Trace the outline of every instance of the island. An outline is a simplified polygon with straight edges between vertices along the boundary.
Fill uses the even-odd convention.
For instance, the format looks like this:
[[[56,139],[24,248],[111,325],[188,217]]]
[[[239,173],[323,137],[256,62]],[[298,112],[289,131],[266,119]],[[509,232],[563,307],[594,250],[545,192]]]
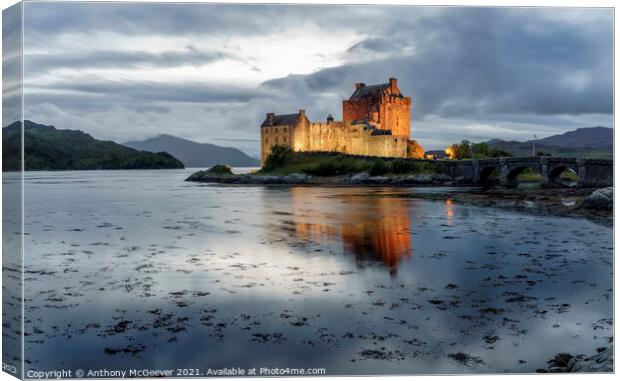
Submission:
[[[157,153],[141,151],[110,141],[97,140],[88,134],[78,130],[59,129],[27,120],[24,123],[24,170],[29,171],[52,170],[90,170],[113,169],[173,169],[184,168],[184,164],[173,156],[166,152]],[[16,171],[21,170],[21,123],[17,121],[1,129],[3,134],[3,171]]]

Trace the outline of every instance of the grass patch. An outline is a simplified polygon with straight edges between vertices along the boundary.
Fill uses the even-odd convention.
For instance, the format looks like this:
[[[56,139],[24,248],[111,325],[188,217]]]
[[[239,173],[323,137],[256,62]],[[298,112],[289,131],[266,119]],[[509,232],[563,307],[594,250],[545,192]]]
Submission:
[[[233,174],[231,168],[225,165],[217,164],[206,170],[207,173],[215,175],[231,175]]]
[[[354,156],[337,153],[307,153],[279,150],[275,151],[275,157],[270,161],[271,156],[267,158],[265,166],[255,174],[262,175],[287,175],[293,173],[303,173],[315,176],[334,176],[351,175],[366,171],[372,176],[416,174],[425,173],[435,173],[439,171],[438,165],[427,160],[399,159]]]
[[[517,180],[520,182],[539,182],[543,179],[542,178],[541,174],[531,168],[526,168],[517,176]]]
[[[530,168],[525,168],[517,177],[518,182],[538,182],[542,181],[542,175]],[[577,175],[573,172],[569,170],[565,170],[559,175],[559,180],[566,182],[577,182],[579,179]]]
[[[572,182],[577,182],[579,179],[578,175],[576,174],[572,171],[567,169],[568,170],[564,170],[560,175],[559,178],[561,181]]]

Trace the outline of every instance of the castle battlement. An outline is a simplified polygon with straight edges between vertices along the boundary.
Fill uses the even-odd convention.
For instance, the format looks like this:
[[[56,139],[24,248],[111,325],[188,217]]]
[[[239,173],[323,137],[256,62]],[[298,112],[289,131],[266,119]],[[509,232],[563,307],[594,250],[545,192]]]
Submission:
[[[397,78],[390,78],[388,83],[376,85],[355,84],[355,90],[349,99],[343,101],[343,121],[335,121],[330,113],[324,122],[310,122],[302,108],[298,113],[278,115],[267,113],[265,121],[261,125],[261,165],[265,161],[273,146],[278,145],[287,146],[298,152],[339,152],[356,155],[387,157],[423,157],[423,149],[409,139],[410,133],[411,98],[403,96],[397,85]]]

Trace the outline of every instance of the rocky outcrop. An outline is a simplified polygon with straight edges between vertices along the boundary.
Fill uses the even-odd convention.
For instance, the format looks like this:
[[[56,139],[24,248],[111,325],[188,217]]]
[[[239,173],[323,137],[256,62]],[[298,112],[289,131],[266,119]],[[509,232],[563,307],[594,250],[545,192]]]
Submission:
[[[307,184],[311,182],[312,177],[304,174],[296,173],[284,176],[263,175],[265,176],[247,174],[237,175],[215,175],[206,171],[199,171],[194,173],[185,180],[188,181],[229,184],[287,184],[291,185],[298,184]]]
[[[604,188],[598,189],[585,198],[581,204],[581,208],[585,209],[598,210],[613,210],[613,187]]]
[[[558,354],[552,359],[547,362],[549,365],[547,369],[539,369],[538,373],[555,373],[578,372],[613,372],[613,345],[606,348],[604,347],[597,349],[598,354],[588,357],[581,355],[574,356],[568,353],[562,353]]]
[[[335,177],[315,177],[300,173],[295,173],[284,176],[266,175],[246,174],[240,175],[228,174],[220,175],[204,171],[199,171],[194,173],[185,180],[189,181],[204,182],[227,184],[238,184],[275,185],[281,184],[286,185],[306,185],[310,184],[319,185],[382,185],[397,186],[420,185],[443,185],[450,182],[451,178],[444,174],[416,174],[404,176],[371,176],[366,172],[364,172],[349,176]]]
[[[607,348],[600,348],[601,351],[596,355],[589,357],[575,356],[569,362],[567,366],[572,372],[613,372],[613,345]]]

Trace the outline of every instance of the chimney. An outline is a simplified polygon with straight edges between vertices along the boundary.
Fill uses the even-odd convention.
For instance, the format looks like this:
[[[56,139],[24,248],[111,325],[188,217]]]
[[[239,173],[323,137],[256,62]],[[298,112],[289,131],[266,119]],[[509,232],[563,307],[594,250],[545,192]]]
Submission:
[[[379,114],[376,110],[372,110],[370,114],[370,118],[372,122],[377,123],[379,122]]]
[[[394,94],[395,93],[397,92],[397,79],[393,77],[391,77],[390,79],[389,77],[390,92]]]
[[[274,117],[274,113],[267,113],[266,116],[267,122],[268,120],[268,125],[273,125]]]
[[[333,116],[331,115],[333,114],[328,114],[327,120],[328,124],[329,122],[333,122],[334,120]]]
[[[300,109],[299,111],[299,115],[301,118],[305,117],[305,111],[304,109]]]
[[[365,84],[360,82],[361,83],[355,83],[355,90],[359,90],[358,89],[365,86]]]

